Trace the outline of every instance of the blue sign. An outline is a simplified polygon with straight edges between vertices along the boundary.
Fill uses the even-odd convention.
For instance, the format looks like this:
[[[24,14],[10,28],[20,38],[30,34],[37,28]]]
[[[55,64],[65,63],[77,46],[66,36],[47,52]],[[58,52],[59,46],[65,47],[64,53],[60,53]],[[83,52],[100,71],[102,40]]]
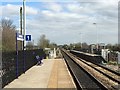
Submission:
[[[26,35],[26,41],[31,41],[31,35]]]

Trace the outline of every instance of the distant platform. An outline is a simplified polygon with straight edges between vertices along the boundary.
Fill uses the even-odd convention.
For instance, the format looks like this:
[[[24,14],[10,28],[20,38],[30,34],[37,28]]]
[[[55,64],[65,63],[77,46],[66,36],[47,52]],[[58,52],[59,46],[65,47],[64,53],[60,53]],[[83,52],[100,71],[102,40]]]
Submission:
[[[64,60],[62,59],[45,59],[44,58],[43,63],[42,65],[37,65],[39,66],[36,65],[31,68],[23,74],[16,79],[6,86],[4,87],[7,88],[76,88],[76,87],[73,81],[72,77],[69,72],[67,68],[67,65],[66,65]]]

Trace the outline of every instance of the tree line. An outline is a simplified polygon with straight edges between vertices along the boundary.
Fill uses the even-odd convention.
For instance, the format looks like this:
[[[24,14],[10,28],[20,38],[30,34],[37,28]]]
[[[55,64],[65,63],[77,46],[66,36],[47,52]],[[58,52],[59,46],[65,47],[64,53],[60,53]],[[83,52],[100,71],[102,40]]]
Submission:
[[[16,27],[17,26],[13,25],[13,21],[12,20],[2,19],[0,23],[1,28],[0,32],[2,33],[2,40],[1,38],[2,42],[1,40],[2,50],[5,51],[14,51],[15,49],[15,39]]]
[[[5,51],[3,52],[8,51],[15,51],[16,49],[16,32],[18,32],[18,30],[17,30],[15,25],[14,25],[12,20],[8,19],[1,19],[0,24],[0,50]],[[47,39],[45,35],[41,35],[38,41],[37,46],[35,46],[33,42],[29,42],[26,44],[26,48],[29,49],[34,49],[43,48],[41,49],[48,48],[52,48],[52,49],[58,46],[57,45],[57,44],[49,42],[51,41]],[[18,50],[21,50],[22,45],[20,40],[19,42],[18,40]]]
[[[37,47],[35,44],[34,46],[34,41],[32,42],[28,42],[26,46],[27,49],[37,49],[40,48],[38,49],[42,48],[40,49],[51,48],[52,49],[57,48],[57,44],[52,42],[50,42],[50,40],[46,38],[45,34],[44,34],[40,36],[37,43]]]
[[[87,43],[84,42],[84,43],[82,43],[82,45],[81,44],[79,41],[78,43],[64,44],[64,45],[62,45],[61,47],[69,50],[74,49],[74,50],[81,50],[81,49],[84,51],[85,50],[86,51],[86,50],[90,50],[90,47],[92,46],[87,44]],[[120,44],[108,44],[104,46],[104,49],[109,49],[110,51],[120,51]],[[81,46],[83,46],[81,47]],[[100,46],[99,47],[100,47]]]

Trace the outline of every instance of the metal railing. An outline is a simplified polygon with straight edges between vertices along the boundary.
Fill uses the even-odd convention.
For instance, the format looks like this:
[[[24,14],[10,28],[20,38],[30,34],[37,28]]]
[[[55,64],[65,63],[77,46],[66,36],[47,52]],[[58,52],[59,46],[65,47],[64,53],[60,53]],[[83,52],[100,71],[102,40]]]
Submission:
[[[45,58],[45,54],[43,50],[41,49],[37,50],[25,50],[25,53],[22,52],[24,51],[19,51],[18,54],[19,52],[18,57],[18,68],[15,67],[17,67],[16,64],[16,52],[2,52],[2,88],[4,87],[9,83],[20,76],[22,74],[26,72],[24,71],[26,71],[37,63],[37,61],[35,57],[36,55],[43,56],[41,57]],[[18,71],[18,76],[16,76],[16,71]]]

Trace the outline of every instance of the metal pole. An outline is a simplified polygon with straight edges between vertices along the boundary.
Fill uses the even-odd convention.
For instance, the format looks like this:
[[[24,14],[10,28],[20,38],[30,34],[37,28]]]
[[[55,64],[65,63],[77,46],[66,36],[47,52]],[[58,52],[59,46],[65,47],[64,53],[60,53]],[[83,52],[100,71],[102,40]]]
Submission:
[[[80,34],[81,42],[81,50],[82,48],[82,33]]]
[[[97,37],[96,36],[97,41],[96,39],[97,44],[96,42],[97,48],[98,51],[98,34],[97,27],[97,23],[93,23],[96,27],[96,31]]]
[[[22,7],[20,7],[20,30],[22,36]]]
[[[24,41],[24,50],[25,48],[25,0],[23,0],[23,29]]]
[[[22,36],[22,7],[20,7],[20,32]],[[21,42],[21,50],[23,50],[23,42]]]
[[[16,34],[16,78],[18,78],[18,47],[17,36],[17,32]]]
[[[81,50],[82,48],[82,33],[80,33],[81,45]]]
[[[23,33],[24,37],[23,44],[23,71],[25,74],[25,0],[23,0]]]

